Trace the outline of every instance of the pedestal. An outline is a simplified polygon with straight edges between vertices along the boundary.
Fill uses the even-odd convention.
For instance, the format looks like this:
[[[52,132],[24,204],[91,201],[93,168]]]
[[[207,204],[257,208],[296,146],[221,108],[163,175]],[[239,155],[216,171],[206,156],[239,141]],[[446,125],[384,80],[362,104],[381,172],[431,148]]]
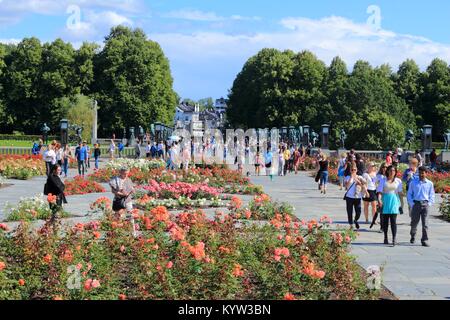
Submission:
[[[450,151],[442,151],[441,156],[440,154],[441,160],[441,162],[444,163],[450,163]]]

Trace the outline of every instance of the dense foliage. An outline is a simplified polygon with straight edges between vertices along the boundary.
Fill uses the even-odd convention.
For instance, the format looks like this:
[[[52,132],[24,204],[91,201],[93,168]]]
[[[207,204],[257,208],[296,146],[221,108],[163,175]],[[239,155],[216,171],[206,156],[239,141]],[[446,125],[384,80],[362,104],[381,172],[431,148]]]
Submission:
[[[289,50],[281,52],[275,49],[264,49],[247,61],[235,80],[229,96],[230,100],[227,116],[230,125],[251,128],[260,128],[307,124],[318,130],[322,124],[329,123],[332,127],[331,143],[336,146],[340,129],[344,128],[348,135],[347,145],[357,148],[385,149],[397,146],[403,142],[405,131],[412,128],[419,135],[419,128],[426,124],[433,125],[435,138],[442,140],[443,131],[450,126],[450,69],[447,63],[439,59],[433,60],[428,68],[422,73],[414,60],[407,60],[399,66],[398,72],[394,73],[389,65],[384,65],[374,68],[366,61],[357,61],[351,73],[342,59],[336,56],[328,67],[311,52],[305,51],[298,53]]]
[[[76,51],[71,44],[58,39],[50,43],[42,44],[38,38],[26,38],[16,45],[0,45],[0,126],[5,133],[16,130],[31,134],[40,134],[41,125],[45,122],[57,133],[60,119],[73,115],[70,109],[79,105],[87,105],[80,100],[80,95],[97,99],[99,107],[99,126],[103,134],[110,133],[120,128],[139,125],[148,127],[150,123],[157,121],[171,123],[176,104],[176,95],[172,88],[172,79],[168,60],[157,43],[147,39],[143,31],[139,29],[133,30],[123,26],[119,26],[112,29],[106,38],[102,50],[97,44],[85,43]],[[77,114],[86,112],[80,109]]]
[[[176,216],[171,214],[162,206],[148,211],[135,213],[139,234],[136,238],[132,235],[130,222],[122,220],[115,220],[110,210],[111,204],[108,199],[101,198],[92,206],[105,212],[105,219],[54,230],[48,224],[34,232],[27,223],[22,223],[15,233],[9,231],[7,226],[0,224],[0,299],[90,299],[94,300],[117,299],[290,299],[376,299],[376,292],[368,290],[357,264],[348,254],[348,246],[354,236],[350,231],[331,232],[328,228],[328,220],[292,223],[288,215],[278,214],[271,224],[258,225],[247,222],[238,224],[234,216],[217,214],[213,220],[208,220],[202,211],[185,212]]]

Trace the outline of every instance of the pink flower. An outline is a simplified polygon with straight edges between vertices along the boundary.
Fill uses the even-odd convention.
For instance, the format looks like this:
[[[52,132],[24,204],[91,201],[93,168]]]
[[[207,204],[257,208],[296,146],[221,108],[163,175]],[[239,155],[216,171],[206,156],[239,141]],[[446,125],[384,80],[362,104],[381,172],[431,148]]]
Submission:
[[[171,269],[173,267],[173,263],[174,262],[170,261],[166,264],[166,268],[169,269]]]
[[[93,283],[91,284],[93,288],[97,288],[100,287],[100,283],[99,280],[95,279],[91,282]]]

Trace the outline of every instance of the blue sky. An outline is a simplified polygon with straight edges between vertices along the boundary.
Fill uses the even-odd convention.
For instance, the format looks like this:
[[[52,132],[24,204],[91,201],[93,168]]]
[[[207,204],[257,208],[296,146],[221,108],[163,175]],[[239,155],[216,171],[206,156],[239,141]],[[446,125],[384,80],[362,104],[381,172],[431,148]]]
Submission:
[[[25,37],[35,36],[44,41],[51,41],[58,37],[71,42],[77,47],[84,41],[94,41],[100,43],[113,25],[122,24],[142,28],[151,39],[159,42],[171,62],[175,90],[183,97],[197,99],[210,96],[214,98],[226,96],[236,75],[249,57],[265,47],[272,47],[297,51],[309,49],[328,64],[335,55],[340,55],[350,67],[359,59],[367,60],[374,65],[389,63],[395,70],[404,59],[413,58],[424,69],[435,56],[450,62],[450,1],[444,0],[413,1],[399,0],[349,0],[345,1],[327,0],[306,1],[230,0],[71,0],[0,0],[0,42],[16,42]]]

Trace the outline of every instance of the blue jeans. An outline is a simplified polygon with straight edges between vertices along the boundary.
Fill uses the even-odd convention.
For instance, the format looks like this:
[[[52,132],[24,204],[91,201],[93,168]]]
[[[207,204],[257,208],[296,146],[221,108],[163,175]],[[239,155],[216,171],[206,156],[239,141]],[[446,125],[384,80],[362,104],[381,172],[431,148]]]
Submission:
[[[99,169],[99,157],[95,157],[95,168],[98,169]]]
[[[328,182],[328,175],[329,175],[328,171],[322,171],[320,177],[320,185],[326,186],[326,185]]]
[[[67,159],[64,159],[63,164],[63,168],[62,168],[65,175],[66,177],[68,173],[69,162],[69,158],[65,158]]]
[[[85,161],[83,160],[78,160],[78,171],[79,175],[83,175],[84,177],[86,168],[85,165]]]

